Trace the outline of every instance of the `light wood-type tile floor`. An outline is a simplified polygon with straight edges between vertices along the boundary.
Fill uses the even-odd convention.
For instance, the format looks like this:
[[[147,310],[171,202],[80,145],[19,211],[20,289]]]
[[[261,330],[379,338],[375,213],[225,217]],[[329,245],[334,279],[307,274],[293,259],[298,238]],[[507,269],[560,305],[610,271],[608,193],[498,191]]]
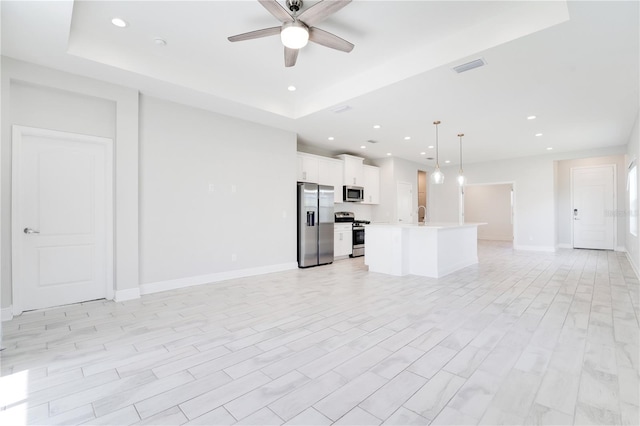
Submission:
[[[160,293],[121,303],[98,301],[26,313],[4,324],[0,410],[0,424],[107,424],[290,425],[597,424],[639,424],[639,283],[623,253],[585,250],[562,250],[556,253],[516,252],[506,243],[480,243],[480,264],[439,279],[388,276],[368,272],[362,258],[343,260],[322,267],[277,273]]]

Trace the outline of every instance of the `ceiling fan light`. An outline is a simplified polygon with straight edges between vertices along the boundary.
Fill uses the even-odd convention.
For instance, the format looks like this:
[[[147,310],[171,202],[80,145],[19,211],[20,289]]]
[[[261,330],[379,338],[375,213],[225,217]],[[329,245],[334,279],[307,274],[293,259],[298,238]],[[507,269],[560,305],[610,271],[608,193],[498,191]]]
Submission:
[[[280,34],[283,45],[291,49],[299,49],[303,47],[308,43],[309,35],[308,29],[302,24],[296,21],[289,23],[285,23],[283,26]]]

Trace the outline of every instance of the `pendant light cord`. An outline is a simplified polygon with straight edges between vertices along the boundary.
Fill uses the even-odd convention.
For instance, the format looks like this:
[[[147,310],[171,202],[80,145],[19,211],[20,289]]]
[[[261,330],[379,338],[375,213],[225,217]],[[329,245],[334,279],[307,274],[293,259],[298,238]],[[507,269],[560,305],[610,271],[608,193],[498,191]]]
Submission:
[[[458,134],[458,135],[460,142],[460,173],[463,173],[463,161],[462,144],[462,137],[465,135],[462,133]]]
[[[438,130],[438,126],[441,122],[438,120],[437,120],[432,123],[435,125],[436,131],[436,168],[439,169],[439,149]]]

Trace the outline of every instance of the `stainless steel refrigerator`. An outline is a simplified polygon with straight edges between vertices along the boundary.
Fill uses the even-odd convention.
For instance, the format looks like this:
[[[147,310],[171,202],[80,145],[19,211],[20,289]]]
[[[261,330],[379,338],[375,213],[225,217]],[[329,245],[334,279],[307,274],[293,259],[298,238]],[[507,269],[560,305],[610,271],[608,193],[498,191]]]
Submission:
[[[332,263],[334,256],[334,188],[330,186],[299,182],[297,186],[298,244],[298,264],[300,268]]]

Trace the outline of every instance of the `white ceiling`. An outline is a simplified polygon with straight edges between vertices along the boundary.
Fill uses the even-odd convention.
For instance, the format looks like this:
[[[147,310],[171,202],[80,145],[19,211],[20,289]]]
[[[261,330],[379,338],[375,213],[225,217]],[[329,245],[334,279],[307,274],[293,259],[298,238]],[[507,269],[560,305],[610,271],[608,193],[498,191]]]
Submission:
[[[355,43],[354,51],[348,54],[310,43],[301,51],[295,68],[285,68],[279,36],[230,44],[226,37],[279,24],[256,0],[212,1],[84,1],[34,2],[4,0],[2,4],[2,51],[3,55],[140,89],[145,93],[297,132],[301,143],[337,153],[348,152],[374,158],[392,155],[421,163],[434,154],[434,120],[440,120],[440,162],[458,163],[458,132],[465,132],[465,163],[542,154],[553,146],[553,153],[623,145],[627,143],[639,106],[639,2],[441,1],[390,1],[356,0],[317,26]],[[488,65],[462,74],[455,73],[451,67],[482,57]],[[125,19],[130,25],[122,30],[109,23],[114,16]],[[352,109],[339,114],[331,110],[346,104]],[[156,36],[168,41],[164,48],[153,43]],[[288,85],[295,85],[299,90],[287,92]],[[317,2],[306,0],[304,9]]]

